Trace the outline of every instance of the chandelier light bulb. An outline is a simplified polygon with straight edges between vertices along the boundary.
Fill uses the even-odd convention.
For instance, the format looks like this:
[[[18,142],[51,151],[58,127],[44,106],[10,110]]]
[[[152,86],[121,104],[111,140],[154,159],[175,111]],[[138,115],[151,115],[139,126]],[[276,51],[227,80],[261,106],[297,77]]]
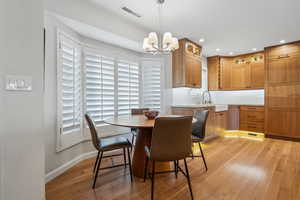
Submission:
[[[156,33],[154,32],[150,32],[148,38],[148,42],[150,45],[154,45],[153,46],[158,44],[158,37]]]

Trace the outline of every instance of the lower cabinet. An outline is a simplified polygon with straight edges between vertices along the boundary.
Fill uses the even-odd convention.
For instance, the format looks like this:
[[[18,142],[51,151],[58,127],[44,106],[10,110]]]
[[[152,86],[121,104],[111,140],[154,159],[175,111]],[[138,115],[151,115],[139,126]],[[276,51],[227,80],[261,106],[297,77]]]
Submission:
[[[228,115],[227,111],[223,112],[216,112],[215,115],[215,130],[217,135],[221,135],[225,130],[227,130],[228,119]]]
[[[224,130],[239,130],[255,132],[264,133],[265,115],[264,106],[249,106],[229,105],[229,111],[215,112],[215,107],[192,108],[182,107],[172,107],[172,114],[177,115],[182,115],[193,116],[197,111],[206,109],[209,110],[209,114],[206,126],[206,139],[212,138],[223,134]],[[295,132],[300,129],[300,122],[298,126],[295,120],[296,119],[300,120],[300,114],[293,112],[288,115],[277,111],[269,111],[269,116],[272,115],[272,116],[269,120],[273,125],[268,129],[275,133],[279,133],[282,135],[287,135],[287,136],[292,134],[296,135]],[[284,127],[291,126],[287,129]]]
[[[240,123],[240,130],[250,131],[263,133],[264,131],[264,107],[262,106],[240,106],[240,119],[239,117]]]
[[[300,112],[296,110],[275,109],[268,109],[268,123],[267,125],[268,135],[272,135],[285,137],[292,138],[300,138],[300,132],[299,134],[300,126]]]

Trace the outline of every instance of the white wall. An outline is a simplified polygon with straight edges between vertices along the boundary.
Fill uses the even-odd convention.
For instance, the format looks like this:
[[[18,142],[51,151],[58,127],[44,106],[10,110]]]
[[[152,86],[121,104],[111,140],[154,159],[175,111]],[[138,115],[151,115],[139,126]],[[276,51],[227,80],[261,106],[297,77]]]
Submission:
[[[211,91],[212,101],[216,104],[257,104],[261,105],[264,104],[264,90],[243,90],[239,91]],[[202,59],[202,89],[178,88],[173,88],[173,105],[199,104],[203,90],[207,90],[208,79],[207,72],[207,60],[204,56]]]
[[[91,1],[87,0],[46,0],[45,2],[47,10],[58,14],[63,16],[100,29],[108,32],[116,34],[134,41],[142,41],[144,37],[148,31],[145,31],[144,28],[140,27],[133,23],[119,17],[100,7],[96,4]]]
[[[0,97],[1,101],[0,106],[1,148],[0,167],[1,183],[0,198],[4,200],[15,200],[19,199],[26,200],[39,200],[44,199],[44,155],[43,132],[43,6],[42,1],[34,0],[5,0],[0,3],[0,69]],[[31,92],[13,92],[4,90],[4,79],[7,74],[12,75],[23,75],[32,77],[33,89]]]

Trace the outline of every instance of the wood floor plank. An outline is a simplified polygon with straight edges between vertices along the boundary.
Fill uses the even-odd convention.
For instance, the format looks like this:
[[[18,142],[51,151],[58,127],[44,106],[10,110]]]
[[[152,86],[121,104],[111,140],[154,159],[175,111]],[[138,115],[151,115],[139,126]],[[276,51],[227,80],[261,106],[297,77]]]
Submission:
[[[239,138],[219,138],[204,145],[204,151],[207,161],[208,167],[208,171],[206,172],[201,158],[188,159],[188,165],[190,170],[191,178],[195,199],[216,200],[274,200],[300,200],[300,143],[294,142],[271,139],[266,139],[263,141],[256,141]],[[101,171],[94,191],[91,187],[93,176],[92,170],[94,161],[94,157],[81,162],[63,174],[46,184],[46,196],[47,200],[135,200],[146,200],[150,199],[151,182],[148,179],[145,184],[142,179],[136,178],[131,185],[128,169],[118,168]],[[185,200],[190,198],[187,182],[185,177],[180,174],[177,180],[173,174],[156,175],[155,190],[155,199],[168,200]],[[111,163],[111,159],[104,159],[103,166],[109,166]],[[122,163],[122,157],[114,158],[115,163]],[[179,164],[183,168],[183,161]]]

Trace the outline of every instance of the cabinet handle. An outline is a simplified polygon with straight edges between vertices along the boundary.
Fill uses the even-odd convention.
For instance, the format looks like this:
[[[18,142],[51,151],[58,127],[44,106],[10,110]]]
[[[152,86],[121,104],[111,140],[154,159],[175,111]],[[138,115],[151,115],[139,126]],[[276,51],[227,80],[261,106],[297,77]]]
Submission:
[[[278,58],[279,59],[284,58],[288,58],[290,56],[287,54],[283,55],[279,55]]]
[[[258,128],[255,126],[248,126],[248,128]]]

